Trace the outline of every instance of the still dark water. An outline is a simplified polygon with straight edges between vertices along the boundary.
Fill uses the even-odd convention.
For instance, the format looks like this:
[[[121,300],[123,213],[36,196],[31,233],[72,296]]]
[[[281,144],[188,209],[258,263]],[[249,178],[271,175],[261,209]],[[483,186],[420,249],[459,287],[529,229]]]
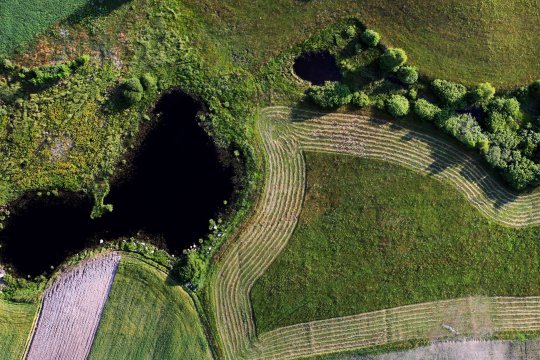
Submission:
[[[138,153],[133,158],[131,173],[113,186],[105,202],[113,204],[114,211],[92,221],[89,216],[93,203],[88,199],[72,193],[58,197],[29,197],[20,208],[13,209],[5,230],[0,233],[2,248],[2,262],[10,264],[22,275],[37,275],[50,270],[50,266],[57,266],[68,256],[89,246],[97,245],[101,238],[106,240],[135,234],[140,231],[145,235],[158,241],[170,251],[177,254],[208,233],[208,220],[225,209],[224,200],[231,201],[235,193],[234,176],[238,160],[221,161],[218,151],[208,136],[196,121],[196,114],[202,109],[202,105],[186,94],[176,91],[163,96],[156,106],[156,113],[161,113],[161,119],[147,134]]]
[[[293,67],[295,73],[301,78],[310,82],[315,85],[321,85],[328,81],[340,81],[342,78],[341,73],[336,63],[335,57],[327,51],[323,51],[321,52],[313,52],[305,53],[296,58]]]

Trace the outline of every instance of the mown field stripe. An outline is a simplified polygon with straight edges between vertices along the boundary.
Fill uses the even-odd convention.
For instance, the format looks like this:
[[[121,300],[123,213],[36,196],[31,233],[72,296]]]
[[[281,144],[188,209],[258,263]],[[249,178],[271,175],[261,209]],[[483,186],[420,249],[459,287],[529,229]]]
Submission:
[[[449,332],[440,326],[448,309],[460,310],[464,320],[460,334],[479,335],[485,324],[489,324],[492,331],[529,330],[540,330],[540,303],[538,298],[467,298],[412,305],[346,317],[304,323],[278,329],[256,336],[249,295],[252,286],[285,247],[298,219],[304,194],[305,176],[304,151],[339,153],[388,161],[453,184],[487,218],[507,226],[516,227],[540,224],[540,194],[520,195],[509,191],[486,171],[483,164],[455,146],[433,136],[367,117],[336,113],[328,114],[282,107],[272,107],[262,110],[258,125],[265,153],[265,186],[257,208],[236,240],[234,246],[226,255],[214,280],[213,298],[218,329],[226,359],[249,358],[292,358],[415,339],[442,338],[449,336]]]

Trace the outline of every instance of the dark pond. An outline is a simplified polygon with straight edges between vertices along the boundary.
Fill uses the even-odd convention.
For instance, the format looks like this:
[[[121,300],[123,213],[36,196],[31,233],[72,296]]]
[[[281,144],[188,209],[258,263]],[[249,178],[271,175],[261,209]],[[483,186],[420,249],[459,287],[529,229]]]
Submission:
[[[321,52],[311,52],[305,53],[296,58],[293,67],[295,73],[301,78],[310,82],[315,85],[322,85],[326,81],[340,81],[342,78],[340,71],[336,63],[335,57],[327,51],[323,51]]]
[[[30,197],[23,201],[24,205],[14,209],[5,230],[0,233],[3,262],[11,264],[20,274],[38,275],[61,263],[66,257],[89,246],[96,245],[102,237],[106,240],[141,233],[155,239],[172,252],[177,254],[208,233],[208,220],[224,210],[224,199],[230,202],[235,192],[234,177],[237,160],[224,159],[205,132],[196,122],[196,114],[202,109],[202,105],[187,95],[178,91],[164,95],[157,105],[156,112],[161,114],[161,119],[147,134],[138,153],[134,155],[130,173],[122,180],[116,182],[105,202],[113,204],[115,210],[96,220],[89,219],[92,203],[89,199],[72,194],[55,197]]]

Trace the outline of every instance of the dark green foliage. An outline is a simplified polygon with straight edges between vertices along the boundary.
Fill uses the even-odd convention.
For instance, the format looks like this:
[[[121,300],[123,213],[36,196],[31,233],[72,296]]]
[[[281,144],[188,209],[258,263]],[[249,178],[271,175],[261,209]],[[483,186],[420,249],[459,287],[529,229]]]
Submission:
[[[532,157],[536,151],[540,142],[540,133],[530,130],[524,130],[521,135],[521,142],[520,146],[524,155],[528,157]]]
[[[505,172],[503,172],[503,175],[506,179],[515,189],[520,190],[524,189],[534,184],[537,184],[540,173],[538,166],[534,162],[527,158],[522,156],[516,156],[513,162],[509,164]]]
[[[357,92],[359,91],[352,93],[351,104],[352,104],[359,107],[365,107],[369,105],[370,104],[370,100],[368,96],[368,95],[363,92]]]
[[[432,87],[436,95],[442,100],[444,104],[452,106],[461,106],[467,92],[467,88],[460,84],[445,80],[436,79],[432,83]]]
[[[492,166],[495,168],[502,169],[506,168],[506,156],[503,155],[503,151],[500,146],[496,145],[495,146],[491,146],[487,152],[485,154],[486,161]]]
[[[124,105],[130,106],[141,101],[143,94],[144,89],[139,79],[137,78],[130,78],[121,83],[119,87],[121,100]]]
[[[435,119],[435,118],[441,111],[441,109],[437,106],[424,99],[420,99],[415,102],[414,108],[414,112],[422,119],[431,121]]]
[[[150,73],[146,73],[141,76],[140,81],[142,86],[145,91],[149,91],[152,92],[157,90],[157,81],[155,77],[151,74]]]
[[[522,140],[519,135],[515,132],[509,129],[504,129],[494,133],[489,133],[489,138],[492,143],[500,146],[507,149],[516,149]]]
[[[386,109],[392,116],[397,117],[401,117],[407,115],[410,107],[409,102],[407,98],[401,95],[391,95],[386,102]]]
[[[368,29],[367,29],[360,35],[361,42],[370,47],[374,47],[378,45],[381,37],[380,36],[376,31]]]
[[[349,104],[351,100],[352,96],[351,92],[348,86],[339,82],[327,82],[321,86],[313,86],[309,88],[307,92],[307,96],[316,104],[324,108],[335,108],[344,105]]]
[[[355,26],[351,25],[345,29],[345,34],[347,38],[354,38],[357,34],[357,30]]]
[[[380,65],[382,70],[387,71],[395,71],[402,65],[407,61],[407,56],[404,50],[397,48],[388,48],[380,58]]]
[[[530,94],[534,96],[540,96],[540,79],[538,79],[531,83],[528,88]]]
[[[476,89],[472,92],[473,102],[481,104],[487,103],[489,101],[494,97],[496,90],[490,83],[486,82],[487,83],[482,83],[478,85]]]
[[[175,274],[179,279],[182,283],[187,284],[191,288],[197,288],[198,285],[201,284],[204,279],[206,272],[206,265],[203,259],[199,255],[196,251],[191,250],[182,255],[175,265],[173,270]]]
[[[483,133],[481,128],[475,119],[469,114],[453,114],[449,116],[442,113],[438,116],[437,121],[438,125],[461,142],[468,146],[473,148],[476,147],[484,151],[488,151],[489,143],[487,136]]]
[[[418,78],[418,73],[415,67],[411,66],[403,66],[398,69],[397,74],[398,79],[405,84],[410,85],[411,85],[417,82]]]
[[[490,131],[494,133],[506,130],[507,129],[513,131],[519,130],[520,122],[523,116],[520,110],[520,103],[514,98],[496,98],[491,101],[487,107],[488,116],[486,122]]]

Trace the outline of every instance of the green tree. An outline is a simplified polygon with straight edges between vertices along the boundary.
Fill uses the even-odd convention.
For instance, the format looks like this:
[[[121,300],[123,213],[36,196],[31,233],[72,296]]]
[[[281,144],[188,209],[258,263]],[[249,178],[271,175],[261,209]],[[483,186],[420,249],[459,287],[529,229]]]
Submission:
[[[480,103],[481,104],[489,102],[494,96],[496,91],[495,87],[493,86],[488,82],[484,83],[482,83],[478,85],[476,89],[472,92],[473,101],[476,103]]]
[[[361,34],[360,39],[364,44],[370,47],[374,47],[378,45],[380,41],[381,37],[380,36],[376,31],[368,29],[367,29]]]
[[[417,71],[415,67],[411,66],[403,66],[398,69],[397,74],[398,79],[405,84],[410,85],[411,85],[417,82],[419,76]]]
[[[354,92],[352,95],[351,103],[361,108],[364,107],[368,106],[370,102],[368,95],[363,92]]]
[[[432,82],[432,87],[436,95],[447,105],[454,106],[458,106],[463,105],[463,101],[467,93],[467,89],[465,86],[446,80],[437,79]]]
[[[484,151],[486,151],[489,144],[489,139],[483,132],[481,128],[475,119],[471,114],[453,114],[449,116],[446,114],[441,113],[437,120],[438,125],[461,142],[472,148],[476,147]]]
[[[392,116],[397,117],[401,117],[407,115],[409,112],[410,105],[408,99],[401,95],[391,95],[386,102],[386,109]]]
[[[437,115],[441,112],[441,109],[437,106],[424,99],[420,99],[415,102],[414,108],[414,112],[421,118],[425,120],[433,121]]]
[[[403,49],[395,48],[388,48],[383,54],[380,58],[380,65],[382,70],[394,72],[402,65],[407,61],[407,57],[406,53]]]

